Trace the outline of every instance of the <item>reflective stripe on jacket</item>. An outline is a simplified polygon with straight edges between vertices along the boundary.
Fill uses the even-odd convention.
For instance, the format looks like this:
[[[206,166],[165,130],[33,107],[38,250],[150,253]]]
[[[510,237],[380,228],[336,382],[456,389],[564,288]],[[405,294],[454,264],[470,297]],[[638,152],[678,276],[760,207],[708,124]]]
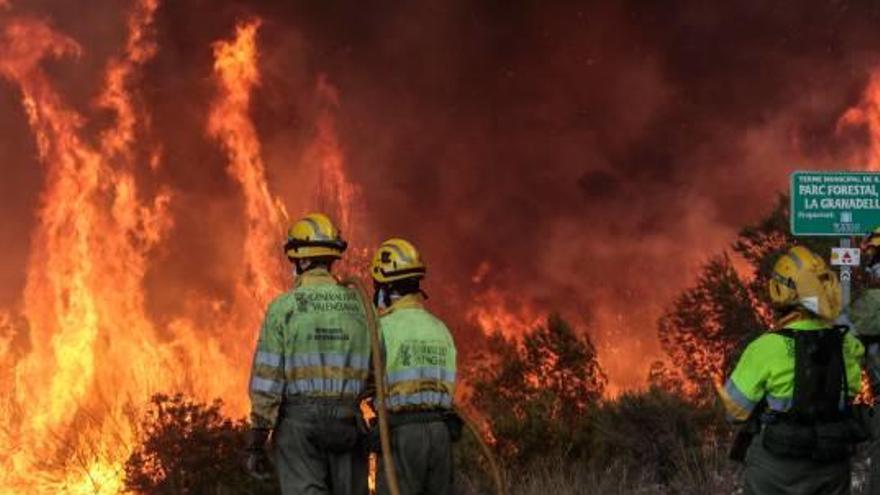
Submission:
[[[762,399],[766,398],[768,410],[784,412],[791,408],[794,392],[795,369],[793,340],[773,332],[768,332],[755,339],[747,346],[729,379],[718,393],[730,419],[740,421],[747,420],[754,408]],[[853,398],[859,393],[861,386],[861,359],[864,353],[864,346],[848,332],[843,339],[843,353],[846,370],[849,397]],[[797,331],[814,331],[830,328],[830,323],[814,319],[801,319],[785,325],[785,328]]]
[[[389,411],[441,409],[451,408],[455,390],[457,353],[453,338],[445,324],[423,308],[421,295],[408,295],[396,301],[380,319],[382,341],[385,353],[386,370],[387,402]]]
[[[270,304],[262,327],[253,362],[250,386],[252,426],[272,428],[275,424],[280,406],[285,396],[350,398],[354,400],[363,390],[369,371],[370,346],[365,314],[355,291],[342,286],[325,270],[312,270],[298,277],[295,288],[279,297]]]

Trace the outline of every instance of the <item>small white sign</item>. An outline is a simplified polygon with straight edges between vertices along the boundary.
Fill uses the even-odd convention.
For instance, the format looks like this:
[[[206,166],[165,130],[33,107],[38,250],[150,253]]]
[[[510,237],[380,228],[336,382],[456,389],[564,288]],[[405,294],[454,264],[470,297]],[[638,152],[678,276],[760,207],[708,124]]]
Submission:
[[[856,248],[847,248],[833,247],[831,255],[831,264],[835,266],[860,266],[860,249]]]

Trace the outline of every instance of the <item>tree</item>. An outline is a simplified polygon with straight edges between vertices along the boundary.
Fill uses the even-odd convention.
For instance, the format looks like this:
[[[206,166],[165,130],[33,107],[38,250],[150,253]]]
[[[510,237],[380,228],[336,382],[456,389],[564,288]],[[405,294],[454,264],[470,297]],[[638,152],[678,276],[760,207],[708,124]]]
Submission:
[[[723,253],[711,259],[702,269],[694,286],[683,291],[659,320],[658,331],[662,346],[674,365],[693,383],[697,385],[695,397],[706,399],[713,397],[706,389],[727,375],[730,367],[744,345],[771,325],[774,315],[765,294],[768,281],[777,258],[793,245],[804,245],[827,260],[836,239],[820,237],[793,237],[789,228],[789,201],[787,196],[780,195],[774,209],[756,224],[743,228],[731,246],[733,256],[743,261],[746,268],[737,270],[729,253]],[[855,295],[859,292],[862,280],[857,277],[854,287]]]
[[[277,489],[269,485],[256,484],[242,471],[241,462],[246,440],[247,425],[243,420],[235,421],[224,417],[221,412],[222,403],[219,399],[209,405],[190,400],[179,394],[172,396],[159,394],[151,397],[151,405],[142,426],[144,440],[131,455],[125,465],[125,482],[127,490],[148,494],[244,494],[277,493]]]
[[[596,350],[587,335],[579,335],[559,315],[550,315],[545,326],[537,328],[520,339],[506,338],[498,332],[489,337],[488,348],[492,354],[483,353],[472,373],[472,404],[487,417],[499,451],[510,460],[522,462],[547,452],[569,450],[576,444],[575,431],[591,405],[600,399],[608,380],[598,362]]]
[[[740,278],[727,255],[722,255],[711,260],[703,269],[695,286],[686,290],[677,297],[671,309],[665,313],[658,323],[661,345],[672,361],[690,381],[701,387],[697,396],[704,396],[704,387],[711,387],[713,383],[721,380],[725,373],[729,359],[740,344],[766,328],[766,323],[753,303],[752,293],[746,283]]]

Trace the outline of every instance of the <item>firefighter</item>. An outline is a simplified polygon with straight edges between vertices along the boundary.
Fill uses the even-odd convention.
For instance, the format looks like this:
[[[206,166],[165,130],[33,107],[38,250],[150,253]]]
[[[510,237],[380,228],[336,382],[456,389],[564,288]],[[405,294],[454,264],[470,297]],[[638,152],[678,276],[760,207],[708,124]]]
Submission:
[[[452,336],[445,324],[424,308],[424,296],[420,284],[427,270],[416,248],[408,240],[391,239],[382,243],[372,259],[371,270],[375,291],[374,302],[380,313],[380,332],[386,370],[386,406],[389,413],[392,453],[401,495],[451,495],[453,474],[452,443],[460,436],[461,422],[451,410],[456,382],[456,347]],[[383,470],[380,466],[377,486],[379,495],[390,493]]]
[[[259,479],[268,479],[270,434],[272,458],[282,491],[286,495],[350,494],[363,495],[368,494],[366,449],[361,448],[356,419],[358,411],[357,397],[363,392],[369,374],[370,346],[366,315],[355,291],[341,285],[331,274],[333,263],[341,257],[347,246],[338,230],[326,215],[316,213],[307,215],[291,227],[285,247],[286,254],[295,267],[296,277],[295,287],[277,298],[269,306],[261,329],[254,359],[250,384],[251,427],[246,466],[250,474]]]
[[[863,344],[843,327],[833,325],[841,310],[841,290],[836,276],[819,256],[801,245],[792,248],[776,262],[768,284],[769,295],[777,317],[776,330],[761,335],[746,347],[731,376],[719,393],[730,419],[755,425],[745,453],[745,494],[850,494],[850,458],[856,443],[865,439],[860,423],[854,417],[852,403],[860,388],[860,361],[864,352]]]
[[[855,332],[860,336],[868,348],[877,344],[880,339],[880,226],[866,237],[861,247],[862,251],[862,262],[866,276],[867,288],[862,294],[852,305],[849,315]],[[880,392],[880,376],[872,376],[872,384],[875,388],[875,396]]]
[[[874,398],[880,397],[880,226],[866,237],[862,245],[862,264],[865,268],[867,287],[850,308],[849,315],[855,332],[866,348],[865,366]],[[867,493],[880,493],[880,415],[875,405],[874,418],[870,418],[872,442],[869,448],[869,455],[872,460],[870,474],[870,489]]]

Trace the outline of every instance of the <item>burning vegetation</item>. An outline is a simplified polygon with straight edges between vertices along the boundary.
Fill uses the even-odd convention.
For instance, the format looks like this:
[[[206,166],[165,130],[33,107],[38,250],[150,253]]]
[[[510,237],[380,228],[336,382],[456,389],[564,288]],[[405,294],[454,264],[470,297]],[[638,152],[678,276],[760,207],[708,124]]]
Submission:
[[[712,390],[741,343],[768,323],[760,292],[769,260],[788,238],[783,207],[772,202],[795,163],[817,168],[880,167],[880,74],[864,49],[879,40],[868,15],[841,4],[799,7],[814,13],[788,23],[782,14],[686,2],[675,12],[647,6],[475,5],[463,1],[380,6],[366,13],[360,3],[295,5],[282,2],[169,2],[133,0],[125,7],[103,0],[81,13],[73,1],[0,2],[0,152],[3,159],[0,315],[0,493],[109,494],[158,486],[166,457],[144,440],[186,430],[231,452],[238,448],[246,405],[246,374],[265,303],[288,286],[290,275],[280,247],[290,216],[317,209],[331,213],[352,243],[344,269],[362,275],[368,250],[384,237],[403,232],[424,244],[432,269],[428,287],[433,304],[455,329],[469,375],[463,399],[487,417],[484,426],[511,467],[562,454],[590,460],[596,472],[622,467],[601,464],[602,454],[621,449],[655,468],[654,483],[681,484],[664,458],[687,464],[706,451],[699,435],[723,439],[708,410]],[[683,439],[682,452],[650,452],[621,438],[668,434]],[[666,407],[683,427],[670,433],[658,422],[641,423],[634,410]],[[749,41],[725,25],[748,18]]]

